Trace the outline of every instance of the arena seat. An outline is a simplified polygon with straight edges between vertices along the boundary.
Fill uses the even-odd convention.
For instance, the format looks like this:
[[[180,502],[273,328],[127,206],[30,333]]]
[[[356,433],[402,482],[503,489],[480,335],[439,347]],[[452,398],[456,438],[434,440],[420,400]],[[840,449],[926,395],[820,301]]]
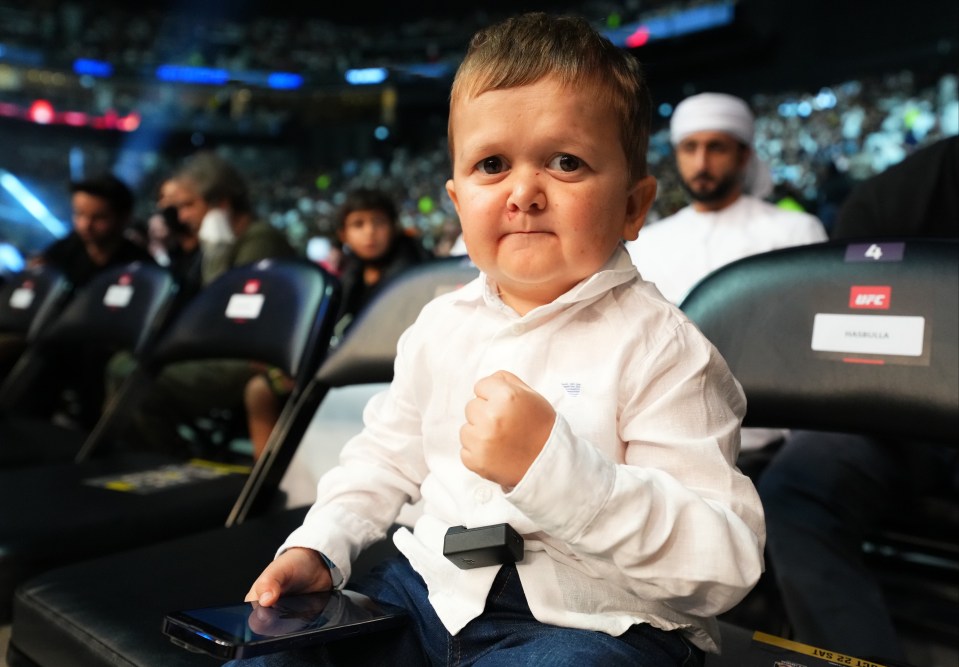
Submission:
[[[102,383],[103,366],[110,354],[123,350],[138,358],[155,338],[170,309],[178,288],[169,270],[156,265],[137,262],[104,270],[75,292],[69,302],[52,321],[40,323],[38,330],[0,388],[0,468],[72,461],[89,433],[78,425],[72,427],[55,423],[47,410],[30,411],[31,399],[39,394],[54,394],[65,384],[76,381],[89,382],[80,376],[93,372],[101,373],[91,381],[98,385]]]
[[[953,447],[959,445],[959,242],[945,240],[879,239],[874,241],[832,242],[774,251],[742,259],[707,276],[684,300],[682,308],[719,349],[744,388],[749,403],[744,425],[873,435],[887,439],[922,440]],[[901,600],[891,603],[896,620],[935,633],[940,626],[950,626],[953,643],[959,626],[959,606],[955,573],[959,570],[955,498],[941,498],[953,511],[927,515],[921,508],[911,515],[909,524],[869,537],[870,549],[887,556],[876,571],[881,580],[913,574],[936,584],[932,587],[914,584],[907,587],[908,604]],[[734,664],[716,657],[706,664]],[[888,301],[875,302],[883,293]]]
[[[30,667],[70,664],[79,667],[127,665],[166,667],[186,667],[216,664],[211,658],[189,652],[170,643],[159,631],[164,614],[173,610],[235,601],[242,595],[288,533],[301,522],[307,508],[271,512],[265,503],[264,490],[278,481],[321,401],[331,389],[350,385],[388,382],[392,377],[397,340],[426,302],[469,281],[478,273],[465,259],[442,259],[413,267],[391,282],[355,322],[343,342],[328,356],[286,420],[282,420],[233,508],[228,526],[167,542],[48,571],[22,584],[16,592],[8,660],[11,666]],[[367,564],[376,561],[392,544],[384,541],[361,556]]]
[[[26,269],[9,277],[0,286],[0,382],[2,382],[27,346],[59,311],[70,297],[73,288],[66,276],[58,268],[48,265],[42,265]]]
[[[293,401],[312,378],[327,349],[339,292],[337,281],[317,266],[304,260],[266,260],[225,272],[184,306],[122,389],[75,462],[0,470],[0,504],[9,510],[0,514],[0,623],[10,618],[14,587],[31,576],[57,566],[223,525],[250,475],[250,467],[118,449],[103,456],[87,457],[90,449],[107,445],[152,381],[167,364],[182,360],[223,358],[248,359],[278,367],[295,380]],[[273,496],[277,489],[263,484],[258,491],[265,497]]]

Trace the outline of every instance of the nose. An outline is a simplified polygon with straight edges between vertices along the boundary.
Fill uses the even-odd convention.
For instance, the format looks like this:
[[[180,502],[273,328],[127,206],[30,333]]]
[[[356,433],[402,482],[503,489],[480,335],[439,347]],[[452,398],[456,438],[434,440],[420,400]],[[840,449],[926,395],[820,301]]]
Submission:
[[[540,181],[542,172],[532,170],[524,171],[514,169],[513,176],[513,186],[506,205],[510,211],[521,211],[525,212],[534,209],[544,210],[546,203],[546,195]]]
[[[697,171],[702,171],[707,169],[709,161],[708,158],[708,152],[704,146],[698,146],[692,156],[692,161]]]

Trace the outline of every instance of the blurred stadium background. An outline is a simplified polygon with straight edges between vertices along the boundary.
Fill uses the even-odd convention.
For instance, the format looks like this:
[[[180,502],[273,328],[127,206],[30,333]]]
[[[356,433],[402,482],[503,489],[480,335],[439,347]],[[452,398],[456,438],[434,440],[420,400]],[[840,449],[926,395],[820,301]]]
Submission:
[[[109,168],[135,187],[140,220],[150,214],[158,182],[197,148],[214,148],[236,163],[251,180],[258,215],[283,230],[304,254],[328,238],[336,205],[346,189],[362,184],[390,189],[401,204],[403,225],[441,255],[459,229],[443,187],[449,172],[445,138],[448,86],[470,35],[481,25],[521,10],[571,11],[585,16],[645,63],[654,96],[655,133],[649,159],[662,184],[653,217],[669,214],[684,203],[673,169],[665,128],[674,104],[689,94],[710,90],[732,92],[749,100],[758,115],[757,149],[773,169],[777,195],[820,216],[827,225],[852,184],[902,159],[913,148],[959,132],[957,93],[959,3],[943,0],[784,3],[761,0],[595,0],[580,2],[535,2],[488,0],[480,6],[438,1],[341,3],[246,0],[205,2],[36,0],[29,3],[0,0],[0,266],[7,271],[69,229],[68,181]]]

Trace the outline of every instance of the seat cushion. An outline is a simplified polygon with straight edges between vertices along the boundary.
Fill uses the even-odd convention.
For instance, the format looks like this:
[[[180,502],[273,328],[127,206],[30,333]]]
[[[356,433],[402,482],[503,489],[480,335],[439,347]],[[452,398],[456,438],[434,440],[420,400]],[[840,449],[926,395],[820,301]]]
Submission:
[[[162,618],[169,611],[235,602],[243,598],[254,580],[288,534],[302,522],[306,508],[267,515],[235,527],[218,529],[49,571],[23,584],[16,592],[9,656],[10,665],[51,667],[70,665],[77,667],[112,666],[199,667],[215,665],[217,661],[204,655],[190,652],[171,643],[161,632]]]
[[[8,621],[14,589],[19,583],[43,571],[77,561],[222,526],[247,477],[245,471],[186,464],[157,455],[125,454],[76,464],[65,464],[0,470],[0,556],[0,623]]]
[[[48,420],[4,415],[0,418],[0,469],[28,465],[69,462],[73,460],[83,444],[87,434],[84,430],[62,427]]]

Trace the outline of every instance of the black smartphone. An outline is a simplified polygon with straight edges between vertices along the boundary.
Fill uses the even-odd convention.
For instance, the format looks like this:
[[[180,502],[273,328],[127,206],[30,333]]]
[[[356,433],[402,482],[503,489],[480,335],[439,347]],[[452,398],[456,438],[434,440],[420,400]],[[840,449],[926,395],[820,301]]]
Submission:
[[[273,607],[261,607],[257,602],[250,602],[172,612],[166,615],[162,630],[172,642],[187,649],[224,659],[246,658],[291,649],[400,626],[407,621],[406,610],[376,602],[366,596],[352,591],[340,590],[282,597]]]

